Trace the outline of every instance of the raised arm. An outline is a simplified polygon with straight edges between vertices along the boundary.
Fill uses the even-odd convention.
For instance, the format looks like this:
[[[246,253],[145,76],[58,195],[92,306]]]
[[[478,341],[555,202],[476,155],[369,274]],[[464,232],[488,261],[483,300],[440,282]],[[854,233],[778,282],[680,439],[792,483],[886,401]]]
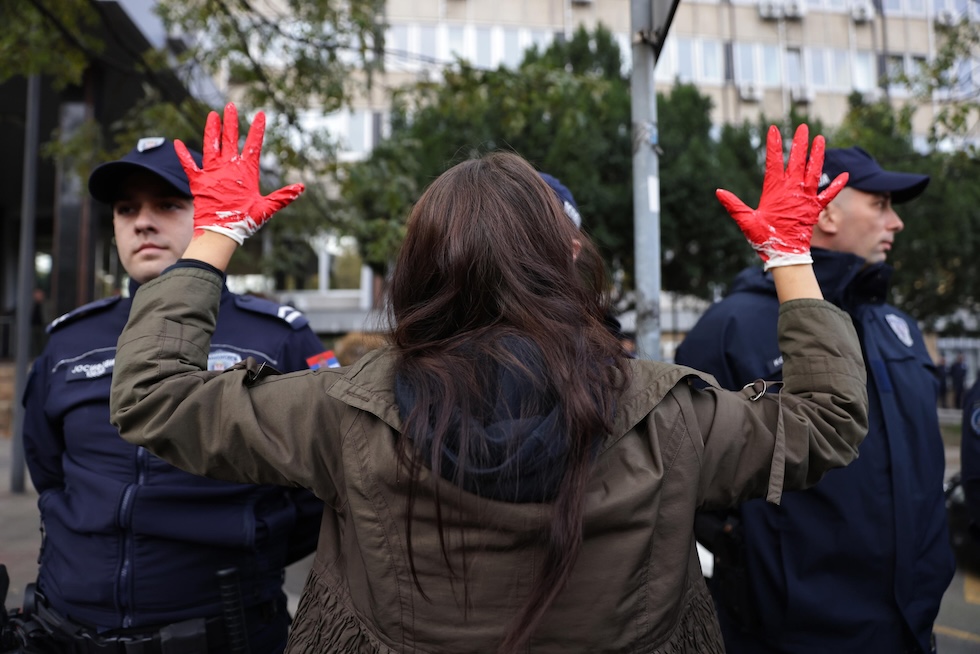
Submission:
[[[782,139],[777,126],[770,126],[767,139],[766,168],[763,189],[758,209],[751,209],[729,191],[720,189],[715,193],[764,262],[766,270],[772,270],[779,300],[784,302],[796,299],[823,299],[813,271],[810,250],[812,232],[821,211],[844,187],[848,178],[846,173],[839,176],[821,193],[817,192],[824,161],[825,143],[823,136],[816,136],[808,159],[808,126],[802,123],[795,133],[787,167],[783,168]]]
[[[194,201],[194,237],[182,257],[208,263],[221,271],[225,270],[235,249],[256,232],[278,211],[292,202],[305,190],[302,184],[289,185],[263,197],[259,188],[260,156],[265,128],[265,115],[260,111],[252,123],[242,151],[238,150],[239,133],[237,108],[231,103],[225,107],[223,124],[214,111],[209,114],[204,132],[203,167],[199,168],[181,141],[175,140],[175,150],[187,174]]]

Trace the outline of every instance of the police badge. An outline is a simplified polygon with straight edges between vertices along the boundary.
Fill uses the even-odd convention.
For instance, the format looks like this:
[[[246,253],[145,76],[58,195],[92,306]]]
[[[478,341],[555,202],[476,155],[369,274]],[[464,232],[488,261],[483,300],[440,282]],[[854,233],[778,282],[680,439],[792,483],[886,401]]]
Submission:
[[[894,314],[887,314],[885,317],[886,321],[901,342],[908,347],[912,347],[913,343],[910,329],[906,321],[902,318]]]

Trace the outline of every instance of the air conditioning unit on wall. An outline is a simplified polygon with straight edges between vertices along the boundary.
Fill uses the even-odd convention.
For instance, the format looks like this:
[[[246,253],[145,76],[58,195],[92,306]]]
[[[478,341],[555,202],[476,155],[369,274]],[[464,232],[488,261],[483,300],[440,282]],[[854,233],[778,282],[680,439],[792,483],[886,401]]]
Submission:
[[[738,86],[738,91],[739,99],[744,102],[753,103],[759,103],[762,99],[762,89],[757,85],[753,83],[743,83]]]
[[[855,23],[867,23],[872,21],[875,15],[874,6],[869,0],[858,0],[851,4],[850,14]]]
[[[943,9],[936,13],[935,20],[936,24],[949,27],[956,25],[958,22],[958,17],[954,11],[947,9]]]
[[[782,0],[760,0],[759,5],[758,4],[760,18],[767,20],[776,20],[783,16],[783,5]]]
[[[808,104],[812,102],[814,98],[813,90],[809,86],[801,85],[797,86],[791,87],[790,92],[790,98],[793,103],[800,104]]]
[[[784,14],[786,18],[793,19],[802,19],[806,13],[806,0],[785,0],[784,5]]]

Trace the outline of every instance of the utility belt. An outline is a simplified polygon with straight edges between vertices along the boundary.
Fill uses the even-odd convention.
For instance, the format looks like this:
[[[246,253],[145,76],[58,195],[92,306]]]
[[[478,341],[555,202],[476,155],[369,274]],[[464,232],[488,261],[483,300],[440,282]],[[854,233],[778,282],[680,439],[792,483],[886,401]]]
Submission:
[[[40,592],[35,591],[35,617],[53,641],[60,645],[57,651],[66,654],[208,654],[212,652],[226,652],[230,654],[249,654],[248,625],[269,621],[285,610],[284,602],[278,598],[243,610],[240,595],[227,597],[222,587],[222,614],[206,618],[196,618],[161,626],[114,630],[100,634],[91,627],[76,622],[54,610]],[[234,579],[234,590],[237,591],[237,575]]]

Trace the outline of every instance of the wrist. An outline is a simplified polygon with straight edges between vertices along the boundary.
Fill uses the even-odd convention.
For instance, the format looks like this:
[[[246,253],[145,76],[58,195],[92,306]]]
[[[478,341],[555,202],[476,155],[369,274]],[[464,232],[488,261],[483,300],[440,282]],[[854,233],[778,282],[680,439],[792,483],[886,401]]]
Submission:
[[[195,234],[181,258],[198,260],[212,266],[220,271],[224,272],[227,268],[231,258],[238,246],[237,242],[227,235],[213,231],[195,228]]]

